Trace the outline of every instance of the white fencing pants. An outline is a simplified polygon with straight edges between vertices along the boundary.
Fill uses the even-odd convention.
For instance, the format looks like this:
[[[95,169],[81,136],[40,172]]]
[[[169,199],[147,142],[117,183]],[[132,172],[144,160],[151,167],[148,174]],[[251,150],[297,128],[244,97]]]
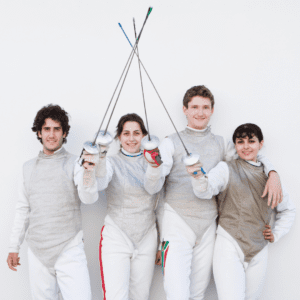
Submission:
[[[178,214],[168,205],[168,209],[164,211],[163,223],[162,227],[164,241],[168,242],[168,250],[164,257],[164,289],[166,294],[167,300],[186,300],[190,299],[197,300],[204,299],[205,292],[211,278],[212,270],[212,266],[213,252],[216,234],[216,224],[215,220],[205,233],[199,244],[196,240],[196,236],[194,232]]]
[[[157,231],[154,224],[135,250],[135,248],[130,240],[113,222],[108,215],[105,220],[105,224],[102,229],[101,234],[99,250],[100,271],[102,282],[103,300],[148,300],[154,271],[156,253],[157,249]]]
[[[83,242],[81,241],[79,244],[67,249],[60,254],[55,264],[54,268],[56,275],[54,275],[40,262],[29,248],[28,249],[29,278],[32,296],[32,299],[37,300],[59,300],[59,288],[64,300],[91,300],[91,291],[90,282]]]
[[[258,299],[262,291],[267,267],[268,253],[268,246],[266,246],[256,255],[252,259],[249,264],[244,261],[244,254],[236,241],[230,236],[228,237],[234,240],[232,241],[222,235],[218,234],[214,251],[213,266],[214,277],[217,289],[218,297],[219,300],[254,300]]]

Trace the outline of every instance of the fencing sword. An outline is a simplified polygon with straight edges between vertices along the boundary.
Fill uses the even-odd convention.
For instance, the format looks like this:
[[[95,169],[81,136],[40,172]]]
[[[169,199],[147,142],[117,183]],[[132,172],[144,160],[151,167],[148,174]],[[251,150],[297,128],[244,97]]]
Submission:
[[[148,134],[148,138],[146,135],[141,141],[141,145],[144,150],[144,156],[147,152],[158,166],[160,166],[163,162],[159,153],[160,152],[158,152],[154,150],[158,148],[159,143],[159,139],[157,136],[151,135],[150,134],[149,124],[148,121],[144,91],[143,84],[142,75],[141,71],[140,60],[138,60],[139,71],[143,100],[146,122]],[[137,39],[135,21],[134,17],[133,20],[133,25],[134,29],[135,39]],[[139,54],[138,45],[136,48],[136,52],[139,59]],[[127,38],[129,42],[130,42],[128,38]]]
[[[149,7],[147,13],[146,17],[137,39],[130,54],[125,66],[120,77],[116,87],[114,91],[110,101],[98,130],[93,141],[94,142],[88,141],[84,143],[82,152],[80,156],[81,157],[83,153],[84,150],[91,154],[96,154],[100,152],[99,146],[108,146],[113,140],[113,138],[111,134],[107,131],[108,127],[110,121],[120,95],[123,86],[128,72],[134,55],[133,54],[137,45],[139,41],[145,25],[148,18],[153,9],[153,7]],[[108,111],[120,82],[126,69],[127,67],[127,71],[125,75],[124,79],[114,106],[107,125],[105,131],[101,130],[103,123]],[[83,160],[82,159],[81,162],[81,166],[83,162]]]
[[[186,154],[182,157],[182,161],[186,166],[190,166],[195,164],[200,161],[200,154],[195,152],[193,153],[189,153],[172,119],[166,107],[155,86],[141,60],[139,56],[135,50],[136,49],[132,47],[134,53],[137,57],[140,64],[144,70],[154,89],[164,108],[176,132],[186,152]],[[119,25],[128,41],[130,45],[131,45],[130,41],[120,23],[119,24]],[[202,167],[201,168],[201,172],[205,175],[206,173]],[[198,173],[194,173],[195,175]]]

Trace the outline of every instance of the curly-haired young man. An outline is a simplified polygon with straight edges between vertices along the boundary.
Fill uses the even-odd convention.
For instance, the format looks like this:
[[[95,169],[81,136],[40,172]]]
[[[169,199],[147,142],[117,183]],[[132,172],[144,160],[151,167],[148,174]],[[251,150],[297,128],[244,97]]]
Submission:
[[[83,242],[83,236],[81,220],[80,202],[74,180],[74,165],[77,157],[69,153],[62,146],[69,132],[69,120],[67,112],[57,105],[50,104],[38,111],[33,124],[32,131],[36,132],[38,140],[42,143],[43,149],[37,157],[26,162],[23,166],[23,179],[16,208],[16,215],[10,240],[9,253],[7,260],[8,265],[11,270],[15,271],[20,259],[18,254],[27,229],[26,240],[28,244],[28,257],[30,284],[33,299],[41,300],[46,299],[59,299],[59,289],[64,300],[85,299],[91,299],[91,292],[89,276]]]

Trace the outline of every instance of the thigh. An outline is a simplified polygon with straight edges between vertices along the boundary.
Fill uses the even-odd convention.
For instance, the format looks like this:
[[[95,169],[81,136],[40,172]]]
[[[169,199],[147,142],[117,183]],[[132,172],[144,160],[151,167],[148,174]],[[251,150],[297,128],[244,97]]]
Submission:
[[[207,230],[203,236],[199,244],[197,242],[193,250],[193,254],[191,266],[190,285],[190,299],[197,300],[204,299],[205,292],[210,281],[212,273],[213,254],[216,236],[216,221],[214,221]]]
[[[88,270],[86,257],[84,249],[84,244],[81,240],[80,244],[66,250],[61,253],[57,260],[55,264],[55,268],[57,277],[57,281],[62,295],[64,300],[79,300],[84,299],[91,300],[91,291],[89,274]]]
[[[102,229],[101,234],[99,250],[100,270],[102,283],[103,299],[110,300],[127,300],[129,293],[130,264],[130,259],[132,255],[128,245],[122,236],[117,229],[109,225],[105,225]]]
[[[30,286],[32,295],[32,299],[37,300],[59,300],[58,292],[59,292],[56,276],[50,273],[47,267],[46,267],[40,262],[28,247],[28,256],[29,274]]]
[[[268,246],[266,246],[255,256],[254,256],[250,262],[246,271],[246,299],[249,300],[259,299],[259,297],[262,291],[264,282],[265,280],[265,276],[267,268],[268,254]]]
[[[164,287],[167,299],[170,300],[185,300],[189,299],[190,291],[190,279],[191,267],[193,248],[189,241],[185,239],[183,235],[178,235],[174,232],[171,234],[165,233],[165,247],[163,261]]]
[[[217,235],[214,252],[213,261],[213,272],[217,290],[219,300],[245,300],[245,272],[243,264],[236,248],[234,244],[227,239],[220,235]]]
[[[157,248],[157,231],[155,227],[149,231],[138,247],[138,253],[136,257],[131,260],[130,283],[130,287],[129,291],[130,295],[129,299],[138,300],[146,300],[149,298],[149,294],[152,281],[155,264],[155,260]]]

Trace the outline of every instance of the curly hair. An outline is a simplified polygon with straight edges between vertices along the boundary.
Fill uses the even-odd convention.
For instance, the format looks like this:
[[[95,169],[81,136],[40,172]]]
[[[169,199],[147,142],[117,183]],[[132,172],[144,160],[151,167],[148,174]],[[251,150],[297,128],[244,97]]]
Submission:
[[[193,97],[197,96],[201,96],[201,97],[210,99],[211,103],[211,108],[215,107],[214,106],[214,97],[210,90],[206,87],[203,85],[199,85],[201,86],[195,86],[187,90],[184,96],[183,101],[183,105],[187,108],[188,108],[188,104],[192,99]]]
[[[263,139],[263,135],[261,130],[260,127],[255,124],[250,123],[246,123],[237,127],[234,132],[232,139],[234,144],[236,143],[236,139],[239,138],[244,138],[248,137],[250,139],[254,136],[256,136],[260,143]]]
[[[132,114],[127,114],[121,117],[116,128],[117,128],[115,138],[116,139],[120,136],[123,130],[124,125],[127,121],[132,122],[136,122],[139,124],[143,135],[147,135],[148,133],[148,132],[145,127],[144,123],[141,117],[138,115],[134,113],[130,113]]]
[[[38,132],[41,132],[42,128],[42,127],[45,123],[45,121],[48,117],[54,121],[58,121],[61,125],[63,133],[67,135],[64,139],[63,137],[63,143],[66,143],[67,141],[66,137],[67,137],[70,129],[68,113],[62,108],[58,105],[49,104],[49,105],[43,107],[38,111],[36,116],[34,120],[33,127],[31,128],[33,132],[36,132],[37,138],[42,144],[42,139],[38,136]]]

